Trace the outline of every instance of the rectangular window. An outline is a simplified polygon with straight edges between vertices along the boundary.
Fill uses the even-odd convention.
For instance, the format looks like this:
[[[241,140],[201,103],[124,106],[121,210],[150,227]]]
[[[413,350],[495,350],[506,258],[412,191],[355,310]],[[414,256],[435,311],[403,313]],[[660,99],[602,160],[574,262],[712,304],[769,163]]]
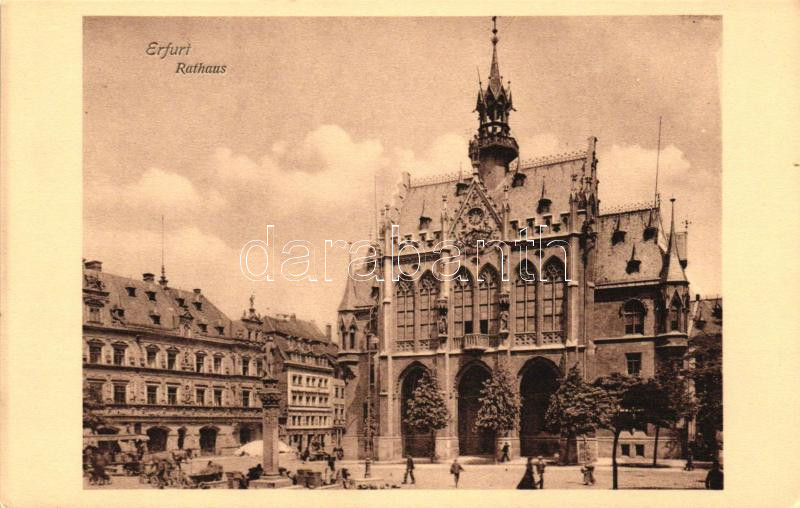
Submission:
[[[129,297],[135,297],[136,295],[136,288],[134,287],[126,287],[126,290]]]
[[[152,291],[147,291],[146,293],[148,300],[152,301],[156,301],[156,293]]]
[[[641,371],[641,353],[627,353],[626,355],[627,371],[629,375],[638,376]]]
[[[250,405],[250,391],[248,390],[243,390],[242,393],[242,406],[245,407],[249,407]]]
[[[195,366],[195,367],[196,372],[200,372],[200,373],[204,372],[204,358],[206,358],[202,355],[196,355]]]
[[[153,324],[158,325],[160,324],[160,316],[158,315],[152,315],[150,316],[153,323]]]
[[[246,357],[242,359],[242,375],[244,376],[248,376],[249,374],[249,367],[250,359]]]
[[[103,400],[102,391],[103,387],[102,383],[96,382],[92,382],[94,383],[89,383],[89,398],[96,402],[102,402]]]
[[[205,389],[203,388],[196,388],[195,399],[196,397],[196,403],[199,405],[204,405],[205,403]]]
[[[157,351],[154,349],[148,349],[147,352],[147,366],[152,368],[156,367],[156,361]]]
[[[124,365],[125,357],[125,347],[114,347],[113,352],[113,361],[114,365],[120,366]]]
[[[102,347],[98,345],[89,345],[89,362],[95,364],[101,363],[102,355]]]
[[[221,366],[222,358],[218,356],[215,356],[213,360],[213,368],[215,373],[220,373],[221,369]]]
[[[263,375],[263,361],[261,360],[257,360],[256,363],[256,375],[260,377]]]
[[[176,364],[177,351],[168,351],[167,368],[174,371]]]
[[[177,387],[175,387],[171,386],[167,388],[167,401],[169,405],[177,405]]]
[[[206,333],[207,331],[207,324],[201,323],[199,323],[198,326],[199,328],[202,333]]]
[[[628,444],[622,444],[620,445],[621,449],[621,454],[624,456],[631,456],[630,453],[630,445]]]
[[[222,391],[221,389],[214,389],[214,402],[216,406],[223,406]]]
[[[224,335],[224,330],[225,332],[224,326],[217,326],[216,329],[217,334],[220,335]]]
[[[157,404],[157,393],[158,387],[154,385],[148,385],[147,388],[147,403],[150,404]]]
[[[126,397],[126,385],[122,384],[114,384],[114,404],[125,404],[127,400]]]
[[[635,450],[636,456],[643,457],[645,456],[645,448],[644,444],[635,444]]]

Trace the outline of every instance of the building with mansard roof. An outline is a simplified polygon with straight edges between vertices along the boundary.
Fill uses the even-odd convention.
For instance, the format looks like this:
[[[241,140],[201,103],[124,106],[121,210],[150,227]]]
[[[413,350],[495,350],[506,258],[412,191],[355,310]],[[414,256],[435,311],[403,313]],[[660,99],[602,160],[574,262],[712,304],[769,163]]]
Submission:
[[[150,272],[138,280],[103,272],[100,261],[87,261],[83,268],[83,377],[88,397],[102,404],[97,413],[106,423],[85,440],[117,451],[121,442],[142,439],[151,451],[183,449],[206,455],[229,454],[241,445],[261,437],[261,413],[258,393],[266,367],[283,383],[280,435],[288,442],[305,445],[313,439],[330,446],[343,434],[345,369],[336,363],[337,346],[313,323],[290,316],[260,316],[251,305],[240,320],[231,320],[198,289],[187,291],[170,286],[163,272],[158,282]],[[308,395],[298,401],[295,391]],[[266,349],[274,352],[268,359]]]
[[[349,368],[356,378],[346,386],[347,433],[344,438],[346,454],[353,458],[373,454],[380,459],[397,459],[405,455],[428,456],[432,446],[440,458],[490,454],[498,440],[510,443],[513,455],[552,455],[559,450],[559,438],[544,431],[544,414],[558,377],[573,365],[578,365],[587,381],[614,372],[650,377],[661,367],[682,357],[687,345],[689,294],[686,233],[676,231],[673,212],[663,218],[659,201],[615,210],[601,209],[595,137],[588,138],[585,150],[521,161],[509,119],[514,106],[510,86],[500,78],[497,30],[493,32],[489,83],[479,85],[476,103],[478,127],[467,149],[473,163],[472,174],[453,173],[417,181],[405,172],[393,201],[381,211],[380,233],[364,272],[375,269],[383,280],[350,277],[338,310],[339,362]],[[505,437],[479,431],[475,425],[481,385],[502,364],[515,378],[523,402],[519,429]],[[424,371],[436,376],[449,408],[451,423],[433,437],[408,427],[403,420],[408,401]],[[632,457],[652,454],[654,436],[651,428],[621,435],[620,449]],[[681,436],[662,436],[658,455],[676,457],[682,453]],[[600,433],[589,441],[592,455],[611,456],[612,436]],[[365,422],[375,420],[372,433]]]

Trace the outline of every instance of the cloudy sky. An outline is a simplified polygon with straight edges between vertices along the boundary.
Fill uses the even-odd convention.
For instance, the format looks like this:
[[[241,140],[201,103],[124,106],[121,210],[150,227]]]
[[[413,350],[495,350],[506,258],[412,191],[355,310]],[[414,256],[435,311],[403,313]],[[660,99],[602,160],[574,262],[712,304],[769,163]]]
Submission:
[[[86,18],[84,40],[84,257],[104,261],[104,270],[132,277],[159,270],[161,262],[161,215],[165,217],[166,267],[171,286],[200,289],[233,318],[240,316],[253,292],[260,312],[294,312],[321,325],[333,321],[345,282],[346,256],[336,249],[328,254],[328,282],[324,281],[324,239],[368,240],[374,221],[373,193],[377,183],[378,203],[389,200],[402,170],[420,177],[469,168],[466,144],[476,125],[473,110],[479,72],[486,79],[491,55],[489,18]],[[588,136],[597,136],[602,208],[653,199],[659,116],[663,117],[659,188],[668,214],[668,197],[676,197],[676,220],[689,220],[689,275],[694,293],[720,294],[721,218],[721,162],[719,80],[721,22],[716,18],[677,17],[499,18],[499,61],[504,80],[511,80],[516,110],[510,121],[524,158],[584,149]],[[239,252],[247,241],[266,238],[267,225],[274,225],[278,247],[291,240],[310,240],[315,247],[317,282],[249,282],[239,270]],[[161,59],[146,53],[149,43],[191,45],[189,54]],[[227,66],[225,75],[183,75],[174,73],[178,63]]]

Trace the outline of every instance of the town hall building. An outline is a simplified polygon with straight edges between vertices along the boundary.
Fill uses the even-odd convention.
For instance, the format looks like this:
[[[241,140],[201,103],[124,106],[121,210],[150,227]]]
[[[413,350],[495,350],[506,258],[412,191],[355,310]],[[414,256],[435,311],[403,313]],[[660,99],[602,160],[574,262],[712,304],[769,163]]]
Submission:
[[[350,278],[338,310],[339,362],[354,373],[345,393],[348,432],[341,438],[347,456],[392,460],[408,455],[426,457],[433,446],[438,458],[492,454],[497,440],[511,444],[512,456],[551,455],[559,451],[559,438],[544,431],[544,415],[560,374],[577,364],[587,381],[615,372],[650,378],[663,366],[682,359],[686,348],[690,301],[686,251],[687,233],[675,231],[674,212],[663,218],[658,197],[651,203],[615,210],[601,210],[595,138],[589,137],[582,151],[521,161],[509,118],[514,109],[510,88],[500,80],[496,28],[488,83],[480,85],[476,101],[478,128],[468,147],[473,166],[471,174],[456,173],[426,180],[414,180],[405,172],[392,204],[382,210],[378,237],[363,273],[374,270],[382,280]],[[501,365],[514,376],[523,403],[519,430],[502,437],[479,431],[475,425],[481,385]],[[450,413],[450,424],[434,436],[416,432],[403,422],[408,401],[424,371],[436,377]],[[621,435],[620,445],[632,455],[652,455],[654,434],[644,429]],[[599,433],[590,440],[590,455],[611,456],[612,436]],[[662,434],[658,456],[679,457],[682,452],[679,438]]]

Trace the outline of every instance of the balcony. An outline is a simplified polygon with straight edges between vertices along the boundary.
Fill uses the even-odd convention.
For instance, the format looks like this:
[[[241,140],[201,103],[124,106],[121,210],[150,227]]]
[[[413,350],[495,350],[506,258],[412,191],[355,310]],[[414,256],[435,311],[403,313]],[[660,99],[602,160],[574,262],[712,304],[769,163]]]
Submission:
[[[463,338],[462,349],[466,352],[470,352],[481,353],[492,347],[491,338],[488,334],[465,334]]]

